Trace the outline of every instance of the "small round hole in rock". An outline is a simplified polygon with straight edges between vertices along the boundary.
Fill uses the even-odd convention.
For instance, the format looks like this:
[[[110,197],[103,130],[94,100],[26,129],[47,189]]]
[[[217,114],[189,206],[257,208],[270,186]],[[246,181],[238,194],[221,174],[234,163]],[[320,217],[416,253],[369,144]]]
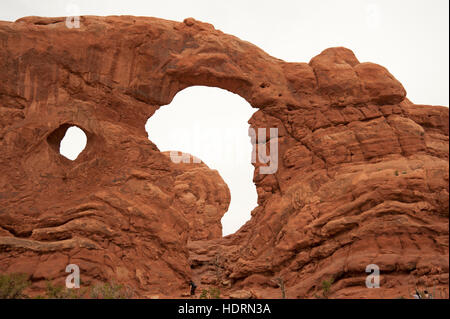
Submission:
[[[81,152],[85,149],[87,142],[87,137],[83,130],[75,126],[70,126],[67,130],[65,134],[60,143],[60,154],[69,159],[73,161],[78,157]]]

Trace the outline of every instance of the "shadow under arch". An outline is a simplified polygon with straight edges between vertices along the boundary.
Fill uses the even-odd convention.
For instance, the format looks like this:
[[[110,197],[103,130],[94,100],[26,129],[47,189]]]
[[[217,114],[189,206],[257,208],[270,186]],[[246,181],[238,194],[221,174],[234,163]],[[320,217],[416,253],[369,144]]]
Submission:
[[[150,140],[157,145],[161,152],[175,150],[191,154],[201,159],[209,168],[217,170],[229,188],[231,195],[231,202],[227,211],[222,219],[222,235],[226,236],[235,232],[251,218],[250,212],[257,206],[257,193],[253,178],[254,167],[251,163],[252,144],[248,133],[249,125],[247,121],[257,109],[253,108],[244,98],[227,90],[215,87],[205,86],[191,86],[178,92],[169,104],[161,107],[149,118],[145,126]]]

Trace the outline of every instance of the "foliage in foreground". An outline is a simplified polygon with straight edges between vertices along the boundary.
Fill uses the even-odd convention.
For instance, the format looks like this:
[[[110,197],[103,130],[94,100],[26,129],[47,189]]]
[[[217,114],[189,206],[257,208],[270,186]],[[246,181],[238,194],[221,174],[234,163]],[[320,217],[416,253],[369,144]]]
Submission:
[[[322,286],[322,296],[320,296],[316,294],[314,296],[319,299],[327,299],[329,296],[331,287],[334,282],[334,278],[332,277],[328,280],[323,280],[321,284]]]
[[[87,292],[88,288],[70,289],[69,289],[64,286],[57,285],[53,285],[49,280],[46,285],[46,289],[44,297],[40,295],[35,298],[42,299],[79,299],[84,298]]]
[[[28,276],[25,274],[15,273],[17,274],[0,274],[0,299],[15,299],[26,298],[26,295],[22,294],[24,290],[32,284],[28,280]]]
[[[69,289],[62,285],[54,285],[51,281],[47,281],[44,295],[40,295],[33,297],[28,296],[23,291],[31,285],[26,274],[14,273],[16,274],[0,274],[0,299],[26,299],[30,298],[43,299],[85,299],[89,298],[96,299],[126,299],[134,297],[134,293],[131,287],[126,287],[121,284],[113,282],[98,284],[91,287],[85,287]]]
[[[200,299],[221,299],[220,295],[220,291],[219,288],[215,287],[212,287],[208,289],[209,290],[203,289],[200,296]]]
[[[123,285],[112,282],[111,283],[107,283],[99,285],[94,286],[91,290],[90,297],[94,299],[130,299],[133,295],[133,290],[129,287],[124,287]]]

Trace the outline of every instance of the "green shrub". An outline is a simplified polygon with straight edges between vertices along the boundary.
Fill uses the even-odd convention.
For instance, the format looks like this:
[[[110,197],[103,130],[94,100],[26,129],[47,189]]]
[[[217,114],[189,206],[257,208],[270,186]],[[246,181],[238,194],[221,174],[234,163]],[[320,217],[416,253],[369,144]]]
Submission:
[[[49,281],[47,281],[46,290],[46,292],[45,296],[37,296],[38,299],[44,298],[47,299],[79,299],[84,298],[87,292],[87,288],[73,288],[69,289],[64,286],[55,286]]]
[[[90,293],[90,297],[94,299],[127,299],[132,297],[133,293],[130,287],[124,287],[123,285],[112,282],[108,283],[96,285],[92,288]]]
[[[220,295],[220,291],[219,288],[215,287],[213,287],[209,289],[210,300],[211,299],[221,299]]]
[[[203,289],[201,293],[199,298],[202,299],[208,299],[208,291],[205,289]]]
[[[200,296],[200,299],[221,299],[220,294],[220,289],[216,287],[212,287],[208,289],[210,290],[203,289]]]
[[[330,280],[326,280],[322,281],[322,294],[324,298],[328,298],[332,284],[333,284],[334,280],[333,278],[328,279]]]
[[[122,285],[113,283],[98,284],[92,287],[71,288],[71,289],[58,285],[53,285],[49,280],[47,283],[45,295],[43,296],[39,295],[34,298],[41,299],[85,299],[89,298],[100,299],[120,299],[131,298],[133,294],[132,293],[131,289],[125,289]]]
[[[14,274],[6,274],[0,275],[0,299],[10,299],[27,298],[27,296],[23,294],[23,291],[32,284],[28,280],[28,276],[25,274],[21,274],[18,273]]]
[[[131,298],[134,294],[131,288],[113,282],[109,283],[99,284],[92,287],[73,288],[69,289],[62,285],[54,285],[51,281],[47,281],[46,286],[45,294],[32,297],[35,299],[79,299],[84,298],[107,299],[122,299]],[[30,298],[22,292],[31,285],[26,274],[0,274],[0,299]]]

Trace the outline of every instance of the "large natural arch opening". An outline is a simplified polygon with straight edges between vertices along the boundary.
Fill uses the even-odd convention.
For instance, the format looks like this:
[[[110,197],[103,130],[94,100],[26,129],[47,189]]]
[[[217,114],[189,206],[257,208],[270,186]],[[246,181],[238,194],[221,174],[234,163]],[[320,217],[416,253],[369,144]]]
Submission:
[[[147,121],[146,128],[150,140],[156,144],[161,151],[170,151],[174,150],[189,153],[199,158],[212,169],[216,169],[228,186],[231,194],[231,201],[228,210],[222,218],[222,232],[223,236],[234,233],[251,217],[250,213],[257,205],[257,194],[253,179],[254,168],[251,163],[252,146],[248,134],[249,125],[247,121],[256,110],[244,99],[238,95],[219,88],[200,86],[192,86],[181,91],[176,95],[170,104],[162,107]]]

